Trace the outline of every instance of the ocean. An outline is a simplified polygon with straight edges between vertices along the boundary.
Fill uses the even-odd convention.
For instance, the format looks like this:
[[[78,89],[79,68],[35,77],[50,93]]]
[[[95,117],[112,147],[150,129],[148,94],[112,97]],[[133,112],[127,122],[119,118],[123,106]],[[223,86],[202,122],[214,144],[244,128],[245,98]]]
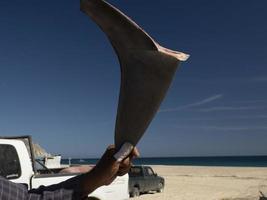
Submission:
[[[143,158],[139,158],[134,160],[134,164],[137,165],[172,165],[195,166],[218,166],[241,167],[267,167],[267,156],[220,156],[218,157],[165,157]],[[68,164],[70,160],[71,165],[72,164],[96,164],[98,160],[99,159],[83,158],[77,158],[75,159],[62,159],[62,164]]]

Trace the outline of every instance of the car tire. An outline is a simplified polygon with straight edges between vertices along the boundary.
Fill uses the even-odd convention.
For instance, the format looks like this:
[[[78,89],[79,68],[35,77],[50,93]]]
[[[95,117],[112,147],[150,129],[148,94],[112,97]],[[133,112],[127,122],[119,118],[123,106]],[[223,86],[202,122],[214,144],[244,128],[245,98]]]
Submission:
[[[164,188],[164,187],[163,183],[159,183],[158,185],[158,189],[156,191],[159,193],[163,192]]]
[[[136,197],[140,196],[140,192],[138,187],[134,187],[131,197]]]

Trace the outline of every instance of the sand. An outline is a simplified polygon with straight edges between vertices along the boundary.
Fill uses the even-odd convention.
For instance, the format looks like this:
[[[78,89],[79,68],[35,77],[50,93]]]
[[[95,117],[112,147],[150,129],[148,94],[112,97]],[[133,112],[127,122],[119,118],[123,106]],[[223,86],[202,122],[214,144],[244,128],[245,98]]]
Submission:
[[[152,166],[156,173],[165,178],[166,185],[163,193],[154,193],[144,194],[139,197],[131,199],[146,200],[216,200],[267,200],[267,198],[260,198],[260,191],[267,196],[267,168],[237,167],[210,167],[176,166]]]

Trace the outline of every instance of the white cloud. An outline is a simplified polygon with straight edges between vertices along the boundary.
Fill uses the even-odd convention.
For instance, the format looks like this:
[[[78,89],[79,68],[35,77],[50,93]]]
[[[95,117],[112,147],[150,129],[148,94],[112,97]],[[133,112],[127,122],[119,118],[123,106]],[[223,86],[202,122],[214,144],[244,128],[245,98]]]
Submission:
[[[267,115],[234,115],[236,116],[230,115],[232,116],[216,117],[217,118],[212,117],[208,117],[194,118],[187,118],[184,120],[195,121],[210,121],[227,120],[231,120],[235,119],[236,120],[241,120],[239,119],[243,120],[250,119],[248,120],[255,119],[267,119]]]
[[[215,95],[214,95],[205,99],[201,100],[197,102],[193,103],[178,107],[174,108],[161,109],[159,112],[173,112],[185,109],[189,109],[188,108],[200,106],[214,101],[219,99],[223,97],[223,94],[217,94]]]
[[[252,104],[266,103],[267,103],[267,100],[241,100],[239,101],[235,101],[238,103]]]
[[[220,107],[212,107],[208,108],[198,109],[198,111],[203,112],[207,112],[222,111],[236,111],[251,110],[256,110],[263,109],[267,108],[266,106],[242,106],[238,107],[237,105],[237,107],[231,106],[222,106]]]
[[[257,126],[253,127],[247,126],[209,126],[205,127],[202,127],[203,129],[207,129],[217,131],[240,131],[255,130],[267,130],[267,126]]]
[[[179,126],[176,128],[186,129],[190,129],[203,130],[220,131],[251,131],[249,130],[253,131],[257,130],[258,131],[265,131],[267,130],[267,126],[245,126],[247,125],[241,126],[227,126],[223,125],[221,126]]]
[[[258,82],[267,82],[267,76],[261,76],[257,77],[255,77],[251,80]]]

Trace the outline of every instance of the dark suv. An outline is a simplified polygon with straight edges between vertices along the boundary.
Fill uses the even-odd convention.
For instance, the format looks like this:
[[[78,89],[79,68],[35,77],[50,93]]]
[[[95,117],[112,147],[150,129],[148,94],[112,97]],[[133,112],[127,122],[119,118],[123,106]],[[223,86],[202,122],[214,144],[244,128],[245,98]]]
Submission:
[[[145,193],[151,191],[163,192],[165,182],[163,177],[158,176],[153,170],[151,167],[145,166],[132,166],[129,172],[129,193],[131,197],[139,196],[141,192],[142,193]]]

